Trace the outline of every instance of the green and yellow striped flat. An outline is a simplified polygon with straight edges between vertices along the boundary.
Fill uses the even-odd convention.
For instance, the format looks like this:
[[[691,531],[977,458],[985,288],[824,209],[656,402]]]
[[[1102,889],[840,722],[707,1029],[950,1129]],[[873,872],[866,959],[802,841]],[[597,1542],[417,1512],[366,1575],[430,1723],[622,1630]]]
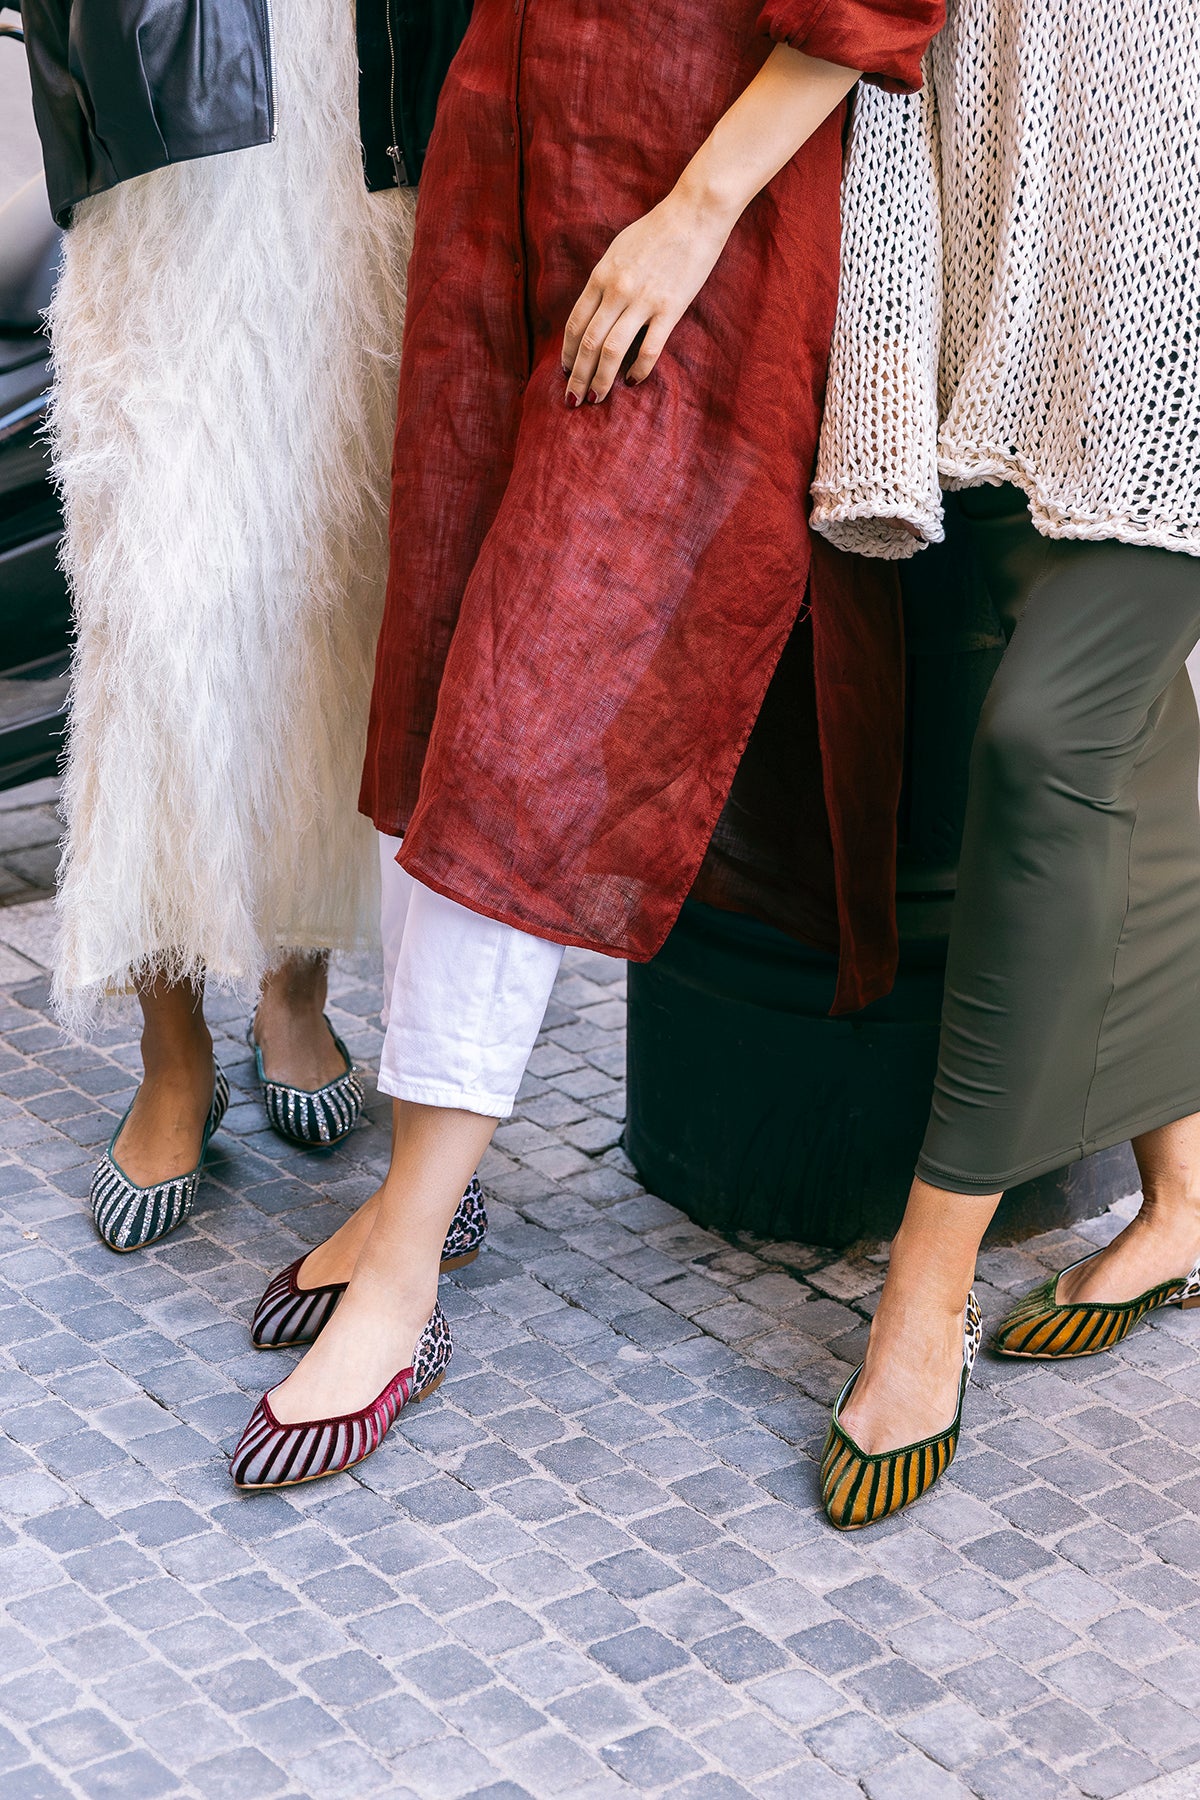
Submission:
[[[836,1402],[821,1462],[821,1499],[829,1521],[839,1530],[855,1530],[882,1520],[919,1499],[944,1474],[956,1452],[960,1434],[963,1403],[982,1336],[982,1319],[974,1291],[970,1292],[965,1313],[963,1361],[957,1408],[953,1421],[946,1430],[917,1443],[887,1452],[869,1454],[861,1450],[840,1422],[842,1409],[861,1373],[861,1364],[848,1379]]]
[[[1116,1346],[1148,1313],[1168,1304],[1188,1308],[1200,1305],[1200,1262],[1187,1274],[1159,1285],[1127,1302],[1060,1304],[1056,1296],[1062,1277],[1092,1258],[1088,1256],[1069,1266],[1028,1293],[1007,1316],[996,1331],[993,1348],[1005,1356],[1044,1360],[1054,1360],[1097,1354]]]

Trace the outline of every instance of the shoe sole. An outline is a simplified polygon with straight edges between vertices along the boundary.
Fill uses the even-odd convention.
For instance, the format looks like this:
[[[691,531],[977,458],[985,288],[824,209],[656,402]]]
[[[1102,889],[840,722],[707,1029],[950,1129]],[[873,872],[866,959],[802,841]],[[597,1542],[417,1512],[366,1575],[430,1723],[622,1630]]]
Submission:
[[[316,1480],[327,1479],[334,1474],[343,1473],[359,1465],[376,1452],[373,1450],[336,1470],[319,1471],[298,1480],[275,1483],[247,1484],[232,1482],[235,1489],[242,1492],[253,1492],[274,1491],[306,1484]],[[416,1405],[433,1394],[444,1381],[447,1372],[444,1368],[425,1388],[411,1396],[406,1405]]]

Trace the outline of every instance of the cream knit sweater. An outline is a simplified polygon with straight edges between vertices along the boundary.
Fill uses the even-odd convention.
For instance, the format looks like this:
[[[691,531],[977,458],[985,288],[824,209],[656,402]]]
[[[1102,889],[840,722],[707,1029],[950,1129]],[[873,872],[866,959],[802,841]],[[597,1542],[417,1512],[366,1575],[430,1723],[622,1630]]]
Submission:
[[[1037,529],[1052,537],[1122,540],[1200,555],[1200,5],[1185,0],[950,0],[947,26],[930,51],[924,92],[902,98],[865,86],[859,91],[845,181],[843,265],[827,407],[814,490],[813,525],[841,548],[897,559],[943,537],[940,488],[1012,481],[1026,490]]]

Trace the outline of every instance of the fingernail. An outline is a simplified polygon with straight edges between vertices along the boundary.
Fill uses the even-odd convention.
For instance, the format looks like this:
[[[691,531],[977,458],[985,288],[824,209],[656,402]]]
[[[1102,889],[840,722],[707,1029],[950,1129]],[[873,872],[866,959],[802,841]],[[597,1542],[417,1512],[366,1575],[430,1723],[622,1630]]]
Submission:
[[[566,395],[566,403],[569,409],[575,410],[580,405],[579,398],[575,393],[568,391]]]
[[[599,403],[600,397],[594,390],[588,392],[587,401],[589,405],[594,405]]]
[[[627,373],[624,378],[625,385],[631,387],[638,385],[638,379],[631,373]]]

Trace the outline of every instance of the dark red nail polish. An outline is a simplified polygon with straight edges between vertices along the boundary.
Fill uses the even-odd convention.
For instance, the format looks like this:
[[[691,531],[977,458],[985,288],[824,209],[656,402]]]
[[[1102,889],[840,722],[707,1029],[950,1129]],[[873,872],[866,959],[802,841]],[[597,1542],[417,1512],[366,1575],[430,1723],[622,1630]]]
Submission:
[[[587,404],[594,405],[599,403],[600,397],[595,391],[589,391],[587,398]]]
[[[566,396],[566,401],[568,408],[573,410],[577,408],[580,404],[578,396],[569,390]]]
[[[625,385],[631,387],[638,386],[638,379],[631,373],[627,373],[624,378]]]

